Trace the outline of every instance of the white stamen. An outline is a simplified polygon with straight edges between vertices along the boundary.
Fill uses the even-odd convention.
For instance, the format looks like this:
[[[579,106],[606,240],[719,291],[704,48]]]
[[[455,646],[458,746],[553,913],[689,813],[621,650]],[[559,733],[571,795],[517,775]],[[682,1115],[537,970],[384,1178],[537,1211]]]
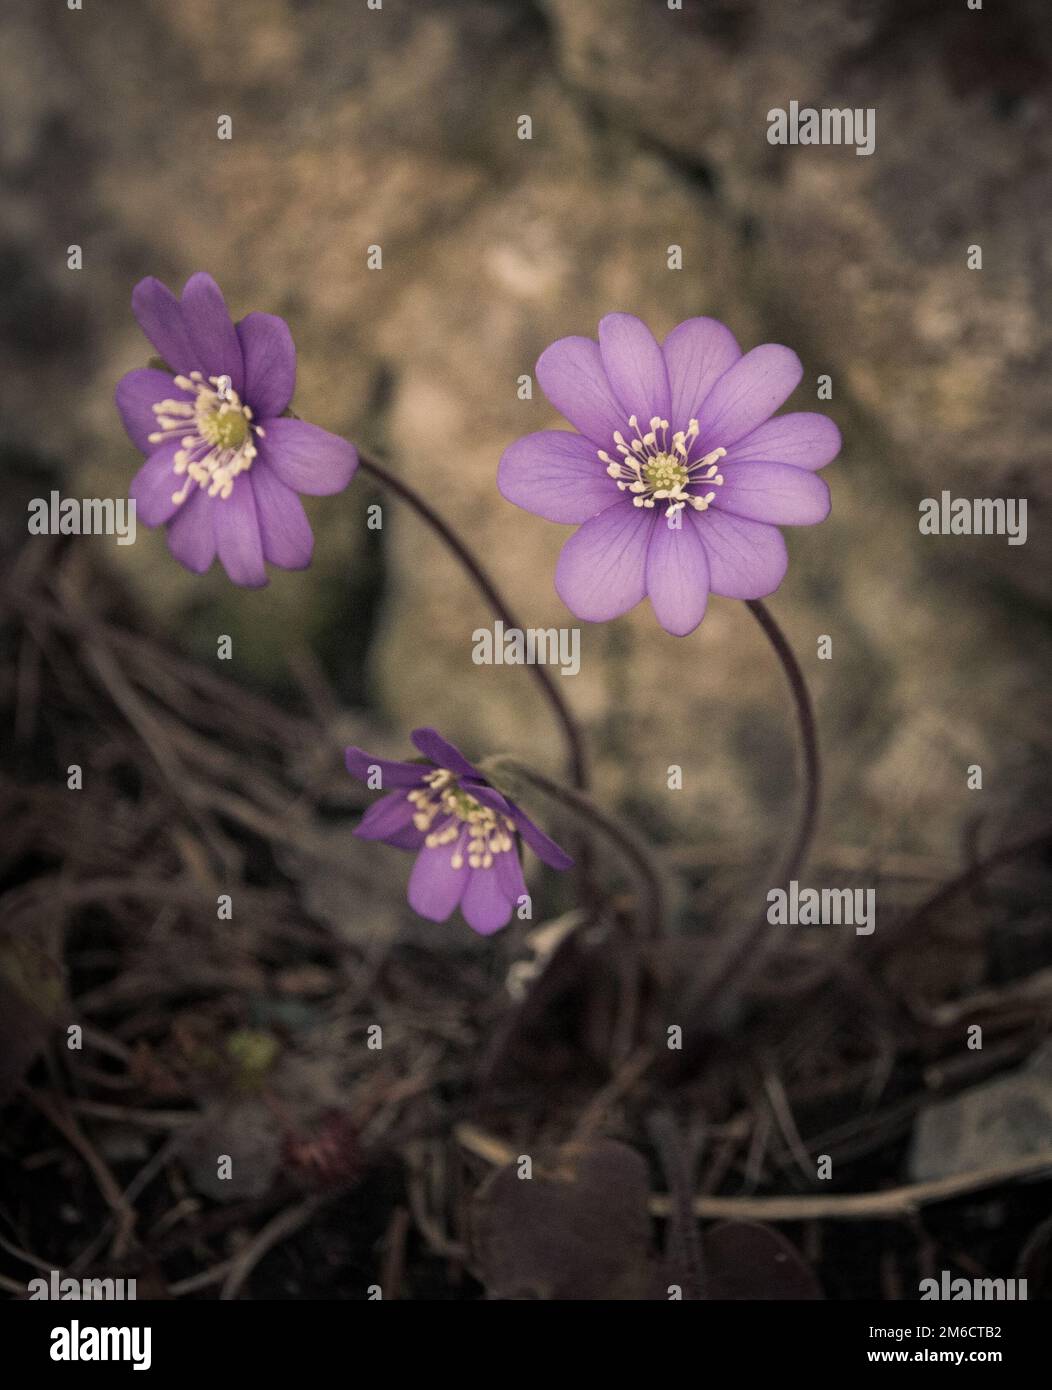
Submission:
[[[193,393],[193,400],[166,399],[155,404],[153,410],[159,429],[147,436],[151,445],[180,440],[173,459],[174,475],[187,478],[184,485],[171,496],[177,507],[186,501],[195,484],[206,490],[209,496],[223,500],[230,497],[236,477],[250,469],[258,451],[253,436],[263,437],[263,429],[252,423],[253,413],[250,407],[242,403],[227,374],[206,379],[199,370],[187,375],[176,375],[173,383],[181,390]]]
[[[613,440],[621,459],[614,459],[606,450],[598,450],[597,455],[620,491],[632,494],[633,506],[651,510],[658,502],[667,503],[666,516],[671,517],[688,505],[698,512],[707,510],[716,494],[711,491],[703,495],[687,490],[698,483],[720,486],[725,482],[718,470],[719,460],[726,455],[726,449],[718,448],[691,462],[691,451],[700,433],[699,421],[691,419],[686,430],[677,430],[669,437],[670,422],[657,416],[650,418],[648,433],[641,434],[637,417],[632,415],[628,422],[636,437],[628,445],[621,431],[614,431]]]
[[[437,768],[423,775],[424,786],[408,793],[408,800],[414,808],[413,823],[416,829],[425,832],[425,847],[434,848],[449,844],[454,846],[450,862],[454,869],[461,869],[465,861],[461,846],[465,835],[468,867],[487,869],[492,867],[495,855],[513,851],[515,826],[510,818],[484,805],[461,787],[453,774],[445,769]],[[436,821],[443,822],[441,830],[430,829]]]

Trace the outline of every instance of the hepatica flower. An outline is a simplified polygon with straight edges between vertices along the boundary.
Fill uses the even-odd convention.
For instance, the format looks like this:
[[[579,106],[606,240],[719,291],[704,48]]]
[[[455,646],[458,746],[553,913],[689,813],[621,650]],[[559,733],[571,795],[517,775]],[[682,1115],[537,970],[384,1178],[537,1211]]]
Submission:
[[[256,588],[268,582],[264,561],[285,569],[303,569],[310,563],[314,538],[298,494],[329,495],[346,488],[358,465],[354,446],[317,426],[282,416],[292,398],[297,360],[290,332],[284,320],[266,313],[251,313],[234,325],[216,281],[203,272],[188,279],[180,301],[157,279],[143,279],[133,291],[132,306],[141,328],[171,370],[139,369],[124,375],[116,390],[116,402],[129,437],[148,458],[129,487],[140,520],[150,527],[166,525],[169,548],[176,559],[196,574],[206,572],[217,555],[233,583]]]
[[[400,762],[376,758],[355,747],[346,749],[346,764],[352,775],[368,783],[378,773],[387,794],[369,808],[355,832],[359,838],[382,841],[397,848],[418,851],[408,886],[408,902],[419,915],[437,922],[446,921],[458,906],[469,925],[479,934],[490,935],[508,923],[515,905],[526,890],[519,855],[520,837],[545,864],[563,871],[573,861],[513,803],[496,790],[464,756],[431,727],[414,730],[411,740],[427,762]]]
[[[709,592],[739,599],[758,599],[776,590],[787,569],[787,551],[778,526],[815,524],[829,513],[829,492],[815,472],[835,457],[840,447],[839,430],[825,415],[807,412],[771,418],[799,383],[803,372],[798,356],[786,347],[767,343],[743,355],[731,331],[711,318],[693,318],[676,327],[660,346],[644,323],[629,314],[610,314],[599,324],[599,342],[576,336],[556,341],[539,358],[535,374],[547,398],[578,430],[537,432],[510,445],[501,459],[497,484],[507,500],[549,520],[581,526],[563,547],[556,570],[556,589],[568,608],[581,620],[604,621],[622,615],[648,595],[658,621],[670,634],[686,635],[702,621]]]

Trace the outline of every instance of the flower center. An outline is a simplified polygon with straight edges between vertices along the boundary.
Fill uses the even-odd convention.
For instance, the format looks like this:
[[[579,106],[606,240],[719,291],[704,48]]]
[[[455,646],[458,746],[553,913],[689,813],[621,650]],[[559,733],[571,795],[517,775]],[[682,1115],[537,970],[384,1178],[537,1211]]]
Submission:
[[[248,419],[243,411],[227,409],[225,403],[217,408],[205,413],[200,422],[201,435],[209,442],[223,449],[232,448],[237,449],[244,443],[249,431]]]
[[[653,508],[659,502],[667,502],[666,516],[671,517],[688,505],[700,512],[708,509],[716,494],[705,489],[723,484],[724,478],[719,472],[719,460],[726,455],[726,449],[718,448],[695,460],[690,458],[699,434],[698,420],[691,419],[687,430],[670,433],[669,421],[652,416],[647,433],[641,433],[637,417],[633,414],[628,421],[635,436],[629,444],[619,430],[612,436],[620,459],[615,459],[605,450],[598,450],[598,457],[605,464],[608,475],[616,481],[619,490],[632,492],[634,507]],[[697,485],[701,491],[688,491]]]
[[[514,846],[514,823],[506,816],[484,805],[460,786],[455,776],[446,769],[437,768],[423,775],[424,786],[408,793],[408,799],[414,808],[413,823],[416,829],[426,833],[425,844],[429,849],[452,843],[451,865],[455,870],[463,867],[465,838],[468,867],[488,869],[493,865],[494,855],[512,850]]]
[[[156,444],[179,439],[181,444],[174,457],[174,473],[187,481],[171,498],[178,505],[184,503],[194,484],[207,489],[209,497],[230,498],[237,475],[249,470],[258,451],[253,436],[263,437],[264,429],[252,423],[252,411],[231,387],[228,377],[211,377],[206,380],[200,371],[174,377],[176,387],[195,394],[192,400],[163,400],[152,407],[159,429],[149,435],[149,443]]]
[[[654,490],[672,490],[683,487],[690,477],[686,465],[669,454],[662,453],[657,455],[645,464],[642,471],[644,480]]]

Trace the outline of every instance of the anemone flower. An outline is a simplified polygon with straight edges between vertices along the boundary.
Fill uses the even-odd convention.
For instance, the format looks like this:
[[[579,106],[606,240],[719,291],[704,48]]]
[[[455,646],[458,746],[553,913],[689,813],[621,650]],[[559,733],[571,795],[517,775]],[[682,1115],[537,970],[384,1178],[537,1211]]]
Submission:
[[[496,790],[462,753],[430,727],[414,730],[411,740],[427,762],[400,762],[376,758],[355,747],[346,749],[346,765],[351,774],[370,785],[391,789],[368,810],[354,833],[359,837],[418,852],[408,885],[408,901],[415,911],[429,920],[445,922],[458,906],[469,926],[486,936],[505,926],[526,890],[519,855],[520,837],[545,864],[562,871],[573,861],[513,803]]]
[[[536,365],[537,380],[549,400],[577,430],[532,433],[511,445],[501,458],[497,486],[507,500],[548,520],[580,526],[561,549],[554,585],[566,605],[580,620],[603,621],[622,615],[648,595],[659,623],[672,635],[686,635],[702,621],[709,592],[738,599],[760,599],[777,589],[787,569],[787,551],[778,526],[815,524],[829,514],[829,492],[815,472],[836,457],[841,441],[836,425],[822,414],[806,412],[771,418],[798,385],[803,371],[797,355],[786,347],[767,343],[743,355],[732,333],[715,319],[695,317],[680,324],[659,345],[643,321],[629,314],[610,314],[599,323],[599,343],[584,337],[563,338],[545,349]]]
[[[116,388],[116,403],[127,433],[147,459],[129,486],[138,519],[151,527],[166,526],[169,550],[180,563],[198,575],[208,570],[217,554],[232,582],[257,588],[268,583],[264,561],[283,569],[305,569],[312,557],[313,535],[298,494],[329,495],[345,489],[358,465],[352,444],[312,424],[284,416],[295,386],[296,352],[287,323],[272,314],[251,313],[234,325],[216,282],[202,271],[189,278],[179,300],[154,277],[140,281],[131,295],[134,315],[168,369],[144,368],[126,373]]]

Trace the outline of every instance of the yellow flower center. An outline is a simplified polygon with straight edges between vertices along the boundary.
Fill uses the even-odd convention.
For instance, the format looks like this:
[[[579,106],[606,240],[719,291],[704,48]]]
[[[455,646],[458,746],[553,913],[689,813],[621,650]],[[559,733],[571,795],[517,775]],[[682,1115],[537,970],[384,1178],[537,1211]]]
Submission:
[[[672,517],[688,505],[697,512],[706,511],[717,494],[709,489],[690,493],[689,487],[700,484],[703,490],[722,485],[725,479],[719,472],[719,461],[727,452],[720,447],[696,460],[691,461],[691,452],[699,434],[698,420],[691,419],[687,430],[669,434],[670,422],[653,416],[646,433],[641,433],[637,417],[633,415],[628,422],[635,436],[629,444],[620,430],[614,433],[613,440],[620,458],[614,458],[605,450],[598,450],[598,457],[606,466],[607,474],[616,481],[618,489],[633,494],[633,506],[652,509],[660,502],[667,502],[666,517]]]
[[[199,422],[201,435],[205,440],[221,449],[237,449],[244,443],[249,431],[249,421],[243,410],[231,409],[225,401],[217,407],[203,413]]]
[[[162,400],[152,407],[159,429],[148,437],[152,445],[180,439],[180,447],[174,455],[174,473],[187,481],[171,498],[177,505],[185,502],[194,484],[207,489],[209,497],[230,498],[237,475],[249,470],[258,452],[254,436],[263,437],[264,429],[252,423],[252,411],[232,388],[229,377],[211,377],[206,380],[200,371],[174,377],[175,386],[194,395],[192,400]]]
[[[455,776],[446,769],[437,768],[423,775],[425,786],[408,792],[408,799],[414,808],[413,824],[417,830],[426,832],[425,844],[429,849],[452,843],[451,867],[461,869],[464,863],[461,842],[466,826],[467,840],[467,861],[470,868],[491,868],[496,854],[511,851],[514,846],[514,823],[506,816],[484,805],[460,786]],[[439,829],[430,829],[436,821],[442,822]]]
[[[652,458],[644,466],[642,472],[644,480],[655,491],[660,490],[667,491],[683,487],[689,479],[689,473],[686,465],[669,454],[661,453]]]

